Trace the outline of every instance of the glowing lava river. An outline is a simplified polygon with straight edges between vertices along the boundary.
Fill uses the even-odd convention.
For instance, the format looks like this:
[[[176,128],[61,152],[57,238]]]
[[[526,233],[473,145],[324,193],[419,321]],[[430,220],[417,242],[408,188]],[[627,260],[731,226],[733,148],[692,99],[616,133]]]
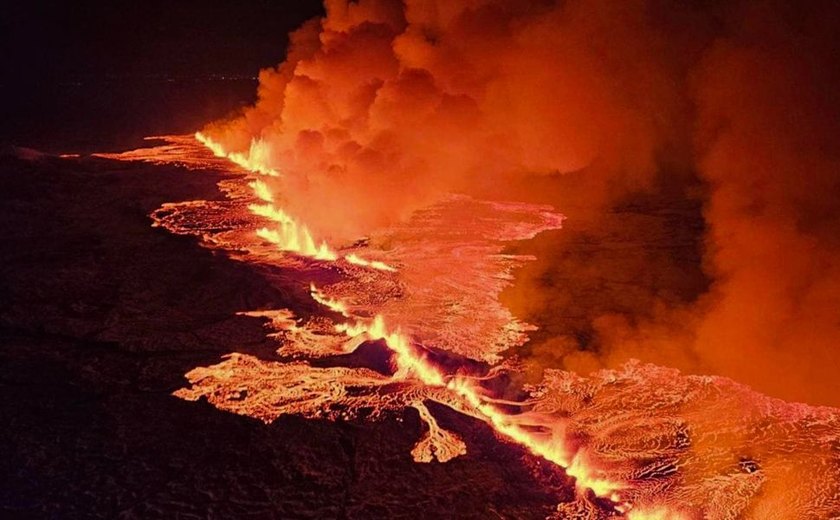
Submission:
[[[523,455],[563,469],[575,498],[560,500],[551,518],[840,518],[840,414],[837,410],[789,403],[767,397],[722,377],[684,375],[673,369],[632,362],[619,370],[603,370],[584,376],[548,369],[539,385],[517,385],[516,347],[525,343],[533,327],[515,318],[499,301],[499,293],[512,282],[512,271],[531,258],[506,253],[506,244],[560,228],[564,219],[554,208],[515,202],[482,201],[455,194],[416,212],[400,224],[346,245],[325,243],[282,207],[281,199],[262,179],[283,174],[262,164],[258,144],[246,154],[231,154],[202,135],[160,137],[156,146],[102,157],[128,161],[135,160],[228,174],[218,185],[224,198],[167,203],[152,214],[153,225],[177,234],[197,236],[202,245],[259,269],[268,284],[281,285],[300,297],[300,307],[242,309],[241,314],[265,320],[266,332],[278,347],[260,358],[234,351],[214,365],[196,368],[185,374],[189,384],[174,393],[188,402],[204,399],[219,409],[271,422],[286,414],[340,421],[399,419],[407,409],[415,409],[426,428],[409,455],[418,463],[441,464],[457,457],[469,457],[472,439],[439,423],[441,409],[491,427],[498,441],[524,447]]]

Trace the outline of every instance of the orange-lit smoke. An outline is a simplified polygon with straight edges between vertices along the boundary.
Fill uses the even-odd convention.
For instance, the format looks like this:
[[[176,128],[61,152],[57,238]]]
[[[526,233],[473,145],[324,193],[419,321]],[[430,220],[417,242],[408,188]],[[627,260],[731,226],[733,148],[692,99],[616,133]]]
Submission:
[[[451,189],[461,191],[496,185],[502,177],[534,173],[547,174],[590,168],[600,183],[592,198],[648,184],[659,152],[670,145],[673,121],[660,115],[674,112],[680,100],[668,79],[679,64],[674,47],[660,34],[638,36],[638,26],[645,25],[645,3],[575,2],[564,7],[538,2],[505,1],[443,2],[367,0],[356,3],[327,1],[327,18],[310,22],[293,34],[287,61],[260,74],[259,101],[239,118],[211,125],[203,131],[241,164],[259,161],[267,171],[282,171],[281,179],[268,180],[290,214],[306,222],[318,237],[354,239],[378,226],[393,222]],[[621,52],[603,52],[621,46]]]
[[[638,309],[591,316],[592,336],[586,352],[578,350],[578,341],[569,337],[551,338],[538,346],[536,364],[557,364],[584,371],[603,366],[616,366],[633,357],[703,373],[724,374],[778,397],[840,406],[840,383],[835,375],[840,365],[840,210],[840,69],[835,65],[840,48],[834,33],[840,18],[837,3],[744,2],[720,12],[724,22],[718,33],[703,44],[703,51],[690,69],[685,97],[693,102],[692,166],[704,186],[703,216],[706,228],[702,266],[711,287],[692,302],[678,304],[661,297],[654,288],[656,280],[674,276],[673,262],[664,260],[641,267],[631,291],[648,282],[650,293],[639,299]],[[562,293],[548,289],[536,294],[544,303]],[[616,265],[633,267],[632,259],[617,257]],[[650,232],[637,226],[629,231],[641,234]],[[593,273],[605,278],[615,273]]]
[[[556,203],[575,223],[570,201],[595,213],[638,192],[700,183],[706,228],[703,270],[711,281],[708,292],[679,306],[651,290],[645,303],[630,311],[591,317],[594,339],[582,353],[577,342],[558,337],[541,342],[535,362],[581,369],[616,365],[631,357],[730,376],[779,396],[840,405],[836,348],[840,341],[840,225],[837,208],[840,192],[837,44],[838,8],[833,2],[703,2],[575,0],[564,2],[498,0],[448,1],[328,0],[326,18],[311,21],[293,34],[287,61],[260,74],[259,101],[235,119],[210,125],[202,131],[240,164],[260,164],[272,201],[332,244],[356,238],[403,217],[449,190],[514,195]],[[540,283],[540,275],[520,293],[536,315],[559,298],[557,289]],[[564,175],[578,183],[571,190],[543,189]],[[648,266],[654,278],[659,266]],[[520,182],[533,176],[540,182]]]
[[[710,292],[697,305],[700,315],[693,347],[715,372],[729,374],[774,394],[815,403],[840,405],[840,382],[836,376],[840,363],[840,146],[840,45],[836,36],[840,13],[835,2],[832,9],[802,9],[795,4],[788,6],[756,5],[740,13],[738,34],[717,41],[699,68],[697,82],[699,132],[696,138],[700,170],[709,185],[710,198],[705,210],[708,272],[716,280]]]

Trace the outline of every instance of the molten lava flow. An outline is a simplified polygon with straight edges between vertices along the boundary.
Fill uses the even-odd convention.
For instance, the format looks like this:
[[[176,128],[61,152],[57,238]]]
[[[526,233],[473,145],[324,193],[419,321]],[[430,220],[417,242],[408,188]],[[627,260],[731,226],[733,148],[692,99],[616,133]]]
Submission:
[[[336,326],[336,330],[343,332],[353,339],[364,334],[369,340],[384,340],[386,344],[396,355],[396,364],[398,369],[395,375],[397,379],[413,376],[419,379],[424,384],[434,386],[445,386],[444,374],[420,355],[412,346],[409,338],[398,331],[389,331],[386,326],[382,317],[377,315],[374,319],[368,322],[362,321],[357,321],[353,324],[340,324]]]
[[[273,203],[274,199],[273,195],[268,187],[262,180],[257,179],[247,184],[253,191],[256,196],[261,200],[268,203]]]
[[[263,239],[276,245],[278,249],[325,261],[332,261],[338,258],[337,253],[329,247],[325,241],[316,244],[307,226],[299,222],[274,204],[274,196],[268,185],[261,180],[256,179],[248,184],[256,197],[264,202],[263,204],[253,204],[248,207],[253,213],[279,224],[279,228],[271,229],[264,227],[257,230],[256,234]],[[195,132],[195,139],[219,157],[227,159],[248,171],[272,177],[279,177],[279,172],[269,165],[270,159],[270,147],[263,141],[252,140],[248,153],[227,152],[221,144],[214,141],[200,132]],[[377,260],[367,260],[352,253],[344,257],[348,263],[385,271],[397,271],[394,267]]]
[[[346,304],[338,300],[330,298],[326,295],[317,289],[314,283],[310,283],[310,293],[313,299],[317,302],[333,311],[338,313],[346,317],[350,317],[348,308]]]
[[[383,262],[374,260],[375,261],[369,261],[362,258],[352,253],[345,256],[345,260],[352,264],[369,267],[376,269],[387,271],[395,271],[397,269]]]
[[[350,312],[351,305],[338,298],[331,297],[311,283],[310,290],[311,298],[331,310],[355,321],[335,325],[335,330],[349,337],[354,348],[364,341],[381,340],[394,355],[395,373],[388,379],[417,381],[423,389],[432,389],[432,399],[447,405],[456,410],[484,421],[499,434],[526,448],[533,453],[566,469],[568,475],[575,478],[580,490],[590,490],[597,496],[617,501],[616,491],[621,485],[596,476],[580,450],[574,454],[559,435],[541,437],[517,422],[517,418],[496,408],[480,386],[466,377],[452,375],[437,366],[419,349],[414,346],[409,336],[399,330],[387,327],[384,316],[376,313],[372,319],[362,319]],[[273,193],[264,181],[256,179],[247,183],[253,195],[263,203],[250,203],[247,207],[252,214],[278,224],[277,228],[262,227],[255,232],[258,236],[284,250],[323,260],[336,260],[339,256],[324,243],[317,246],[306,228],[276,205]],[[443,461],[465,452],[467,447],[453,434],[441,429],[421,401],[412,401],[408,404],[417,409],[429,431],[414,449],[415,460],[428,461],[434,456]],[[220,146],[199,133],[195,138],[218,156],[226,157],[245,169],[259,173],[267,172],[266,164],[256,164],[250,156],[233,158]],[[500,237],[516,239],[524,232],[526,236],[531,232],[520,223],[509,227],[485,217],[484,222]],[[301,337],[302,328],[286,312],[271,316],[274,328],[284,331],[284,335]],[[387,273],[397,271],[394,267],[380,260],[369,261],[354,253],[343,256],[348,264],[370,268]],[[457,198],[457,207],[487,211],[509,210],[513,214],[529,215],[530,208],[495,203],[484,206],[472,206]],[[493,250],[478,246],[479,257],[466,253],[477,246],[472,245],[457,254],[467,259],[479,258],[485,254],[491,259]],[[558,225],[562,221],[540,207],[549,226]],[[375,286],[363,287],[352,286],[354,291],[370,291]],[[199,381],[207,377],[207,372],[194,372],[202,377],[189,379]],[[180,392],[181,397],[191,398],[196,393]],[[467,211],[467,219],[475,218],[475,213]],[[426,247],[426,242],[418,242],[419,247]],[[554,430],[556,424],[544,425]],[[471,232],[467,230],[464,235],[470,238]],[[507,270],[514,265],[505,263]],[[440,255],[432,248],[431,254]],[[243,358],[232,358],[242,363]],[[435,263],[420,262],[428,266]],[[364,294],[355,293],[357,299]],[[476,279],[483,282],[483,275]],[[346,346],[337,350],[347,351]]]
[[[418,462],[446,461],[467,453],[478,440],[462,432],[471,430],[456,417],[478,418],[498,435],[532,453],[521,458],[538,467],[540,459],[565,468],[580,492],[558,504],[552,519],[625,517],[642,519],[831,518],[840,508],[840,455],[824,446],[840,445],[840,414],[837,410],[785,403],[762,396],[725,378],[681,375],[677,370],[636,363],[582,377],[567,371],[547,370],[540,384],[511,389],[523,398],[500,396],[492,389],[499,379],[519,370],[514,361],[502,361],[499,354],[527,340],[528,324],[517,321],[498,301],[498,294],[511,280],[511,271],[529,258],[505,254],[505,243],[561,227],[562,217],[545,206],[480,201],[457,196],[416,212],[406,222],[375,233],[329,263],[300,254],[289,255],[254,239],[260,227],[268,242],[282,242],[281,226],[294,220],[278,206],[279,192],[271,191],[273,179],[230,176],[232,165],[218,160],[191,138],[172,137],[163,146],[129,152],[110,158],[174,163],[201,170],[216,170],[226,175],[220,186],[227,199],[166,204],[152,214],[155,224],[176,233],[198,236],[204,246],[219,249],[265,273],[266,281],[292,296],[308,293],[329,313],[295,297],[296,309],[260,309],[240,313],[262,320],[276,344],[276,361],[233,352],[214,365],[196,368],[185,375],[190,384],[174,393],[185,400],[205,399],[216,408],[270,422],[284,414],[339,420],[377,419],[416,410],[423,427],[410,454]],[[355,259],[363,254],[400,271],[377,269]],[[440,405],[460,413],[442,421]]]
[[[280,228],[272,229],[262,227],[255,232],[258,236],[275,245],[281,250],[292,252],[317,259],[331,261],[336,259],[337,255],[323,242],[317,245],[305,226],[300,225],[275,208],[270,208],[271,220],[277,220],[280,224]],[[254,211],[259,215],[264,213]]]
[[[281,250],[328,261],[336,260],[337,256],[324,241],[317,245],[306,226],[301,224],[272,203],[274,198],[268,186],[262,181],[257,179],[249,183],[256,197],[265,202],[264,204],[253,204],[248,207],[255,214],[277,223],[279,227],[272,229],[262,227],[256,231],[258,236],[275,245]],[[248,171],[275,177],[279,175],[276,170],[268,166],[269,148],[263,141],[252,141],[250,149],[247,154],[225,152],[224,148],[198,131],[195,138],[219,157],[225,157]]]
[[[418,442],[412,452],[413,459],[419,462],[431,462],[435,457],[442,463],[467,453],[466,445],[461,438],[453,433],[441,428],[434,417],[423,403],[419,402],[413,405],[420,415],[421,420],[427,424],[428,430],[424,437]]]
[[[363,335],[370,340],[382,340],[394,352],[397,369],[395,378],[415,377],[426,385],[445,388],[461,399],[454,407],[460,411],[465,409],[486,422],[498,433],[525,447],[533,453],[564,468],[569,476],[574,477],[580,490],[591,490],[596,496],[608,498],[616,503],[620,500],[616,492],[622,485],[595,476],[581,452],[570,458],[570,450],[562,438],[541,439],[516,423],[516,417],[506,414],[487,402],[481,388],[465,378],[446,374],[425,356],[412,346],[410,339],[399,331],[390,331],[381,316],[377,315],[370,321],[357,320],[354,324],[339,324],[335,328],[353,338]],[[347,306],[340,302],[326,300],[313,284],[311,293],[315,299],[330,308],[347,316]]]
[[[226,152],[221,144],[214,141],[200,132],[195,132],[195,139],[212,151],[218,157],[223,157],[228,159],[246,170],[268,176],[277,177],[279,174],[276,170],[268,165],[271,151],[268,143],[261,140],[252,140],[248,152],[244,153],[234,152],[230,153]]]

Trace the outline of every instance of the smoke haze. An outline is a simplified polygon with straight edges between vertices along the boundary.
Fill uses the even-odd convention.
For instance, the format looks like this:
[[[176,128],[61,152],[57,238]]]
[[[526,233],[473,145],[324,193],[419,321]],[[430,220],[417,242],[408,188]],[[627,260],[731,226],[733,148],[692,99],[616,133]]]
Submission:
[[[837,95],[840,11],[834,2],[671,2],[664,0],[492,1],[326,1],[327,17],[310,21],[292,35],[287,61],[261,73],[258,103],[232,119],[210,125],[205,132],[234,152],[258,148],[283,175],[272,187],[288,211],[308,224],[317,236],[345,242],[396,221],[450,191],[548,201],[569,215],[569,228],[583,221],[592,229],[614,230],[624,237],[655,237],[662,244],[685,243],[685,250],[697,249],[697,258],[676,258],[646,250],[643,257],[627,258],[618,249],[612,258],[638,276],[636,292],[624,307],[586,316],[591,334],[584,339],[555,326],[534,340],[525,363],[536,371],[548,366],[587,371],[637,358],[700,373],[725,374],[776,396],[822,404],[840,404],[840,383],[836,382],[840,340],[840,214],[840,101]],[[542,258],[507,298],[517,312],[542,324],[577,304],[553,277],[565,246],[561,232],[538,242]],[[618,221],[609,215],[630,201],[669,200],[658,207],[686,206],[696,212],[698,222],[677,221],[660,227],[645,218]],[[598,263],[578,266],[580,277],[607,276]]]

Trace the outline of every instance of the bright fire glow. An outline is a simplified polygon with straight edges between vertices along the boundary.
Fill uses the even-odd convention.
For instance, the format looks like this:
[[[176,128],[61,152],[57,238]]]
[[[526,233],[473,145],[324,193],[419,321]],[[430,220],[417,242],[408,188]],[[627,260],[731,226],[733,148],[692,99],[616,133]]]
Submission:
[[[249,149],[247,153],[235,152],[227,152],[220,143],[214,141],[200,132],[196,132],[195,137],[198,141],[214,153],[218,157],[227,158],[232,162],[251,172],[273,177],[280,175],[276,170],[268,165],[270,154],[270,146],[267,142],[260,140],[252,140]]]
[[[363,336],[370,340],[382,340],[395,355],[396,371],[394,377],[400,379],[414,377],[429,386],[445,388],[457,396],[465,409],[482,419],[497,432],[545,459],[564,468],[568,474],[576,479],[578,488],[592,490],[596,495],[619,502],[616,492],[621,485],[595,476],[580,451],[571,457],[562,439],[539,437],[517,424],[516,417],[503,412],[488,402],[480,388],[471,380],[446,374],[412,345],[410,338],[398,330],[389,330],[381,316],[377,315],[371,320],[357,320],[353,323],[338,324],[335,329],[352,338]],[[323,260],[335,260],[339,257],[324,241],[317,245],[307,228],[274,204],[274,196],[266,183],[257,179],[249,184],[256,197],[265,203],[248,205],[250,212],[279,224],[275,229],[264,227],[257,230],[256,235],[276,245],[280,249]],[[218,156],[227,158],[249,171],[274,176],[278,173],[266,165],[267,150],[258,143],[253,141],[248,154],[227,153],[222,146],[198,132],[195,136],[197,140]],[[343,302],[328,297],[311,283],[310,292],[314,300],[335,312],[351,318],[348,306]],[[354,254],[349,254],[344,257],[349,263],[386,271],[395,271],[393,267],[379,261],[369,261]]]
[[[269,188],[262,180],[257,179],[249,183],[249,187],[251,187],[257,197],[265,202],[270,203],[274,202],[274,197]]]
[[[284,415],[335,420],[376,419],[414,407],[428,428],[410,453],[416,462],[443,462],[467,453],[467,443],[436,420],[430,402],[485,422],[500,439],[521,446],[577,478],[578,496],[571,502],[561,502],[552,518],[606,518],[617,514],[641,520],[703,518],[828,518],[837,508],[837,454],[823,448],[840,440],[837,410],[784,402],[761,395],[726,378],[682,375],[677,370],[637,363],[580,376],[564,370],[546,369],[540,384],[521,387],[522,400],[496,395],[484,381],[521,371],[515,362],[500,361],[495,354],[521,344],[523,332],[495,299],[520,261],[500,254],[502,245],[482,246],[487,241],[522,240],[544,229],[559,229],[561,220],[543,207],[453,199],[412,215],[410,220],[378,235],[389,250],[365,244],[378,257],[400,265],[400,276],[351,267],[352,257],[333,264],[280,263],[277,267],[286,274],[277,287],[318,279],[325,286],[311,289],[313,298],[342,316],[278,309],[249,311],[245,314],[263,317],[283,359],[274,362],[237,352],[224,357],[218,365],[194,368],[186,376],[191,385],[173,394],[191,401],[205,398],[219,409],[271,422]],[[261,233],[279,243],[283,239],[273,224],[294,220],[281,209],[280,182],[239,175],[219,182],[227,201],[194,200],[165,204],[152,214],[153,224],[177,234],[198,236],[205,247],[231,250],[240,258],[262,263],[285,254],[253,250],[256,227],[267,226]],[[163,136],[161,145],[101,157],[231,173],[230,167],[214,157],[192,136]],[[374,338],[381,340],[377,346],[391,351],[392,372],[366,367],[369,352],[361,351],[352,366],[341,366],[341,357]],[[486,374],[464,374],[452,356],[490,363]],[[589,491],[606,499],[593,504]],[[446,353],[446,364],[438,363],[437,352]],[[326,366],[308,361],[330,358]],[[610,500],[612,513],[602,511]]]
[[[393,272],[397,269],[383,262],[379,261],[369,261],[358,256],[354,254],[349,254],[345,256],[345,260],[352,264],[359,265],[385,271],[389,271]]]
[[[293,220],[287,222],[280,222],[280,227],[275,229],[271,229],[264,227],[257,230],[256,234],[263,239],[276,245],[280,250],[294,252],[306,256],[321,260],[331,261],[336,259],[337,255],[323,242],[317,246],[305,226],[299,225]]]
[[[275,222],[280,225],[274,229],[264,227],[256,231],[257,235],[270,242],[277,245],[280,250],[293,252],[301,255],[323,260],[331,261],[337,259],[338,255],[323,241],[317,244],[306,226],[301,224],[282,210],[273,204],[269,202],[264,204],[249,204],[249,209],[252,213]],[[252,188],[257,196],[264,201],[272,196],[263,183],[251,183]]]
[[[273,229],[262,227],[256,231],[257,236],[276,245],[278,249],[325,261],[333,261],[339,258],[338,254],[324,241],[317,243],[307,227],[289,215],[281,208],[275,205],[272,191],[264,181],[256,179],[248,184],[256,197],[264,202],[263,204],[251,204],[248,209],[256,215],[278,223],[279,227]],[[251,172],[269,176],[279,176],[278,172],[268,165],[270,150],[264,141],[253,141],[247,154],[226,151],[222,145],[200,132],[195,132],[195,139],[218,157],[225,158]],[[349,254],[344,257],[349,263],[384,271],[397,271],[394,267],[378,260],[370,261],[353,254]]]
[[[352,324],[337,324],[336,329],[352,338],[364,335],[370,340],[383,340],[389,349],[395,353],[396,372],[394,378],[407,378],[413,376],[426,385],[445,388],[459,397],[466,409],[485,421],[498,433],[523,446],[533,453],[564,468],[567,474],[575,478],[578,488],[582,490],[591,489],[597,496],[619,502],[620,498],[616,492],[621,488],[620,484],[596,477],[580,450],[571,458],[562,439],[537,437],[516,422],[516,417],[505,413],[488,403],[481,388],[471,380],[446,374],[429,359],[412,346],[410,338],[398,330],[389,330],[382,316],[378,315],[370,321],[358,320]],[[341,309],[342,314],[348,316],[346,304],[333,300],[325,302],[323,296],[313,284],[310,291],[315,299],[333,310]]]
[[[333,311],[341,314],[346,317],[350,317],[348,307],[345,303],[338,300],[330,298],[322,292],[312,283],[310,286],[310,294],[315,301]]]
[[[686,516],[664,507],[657,507],[650,509],[631,510],[627,516],[628,520],[687,520]]]

